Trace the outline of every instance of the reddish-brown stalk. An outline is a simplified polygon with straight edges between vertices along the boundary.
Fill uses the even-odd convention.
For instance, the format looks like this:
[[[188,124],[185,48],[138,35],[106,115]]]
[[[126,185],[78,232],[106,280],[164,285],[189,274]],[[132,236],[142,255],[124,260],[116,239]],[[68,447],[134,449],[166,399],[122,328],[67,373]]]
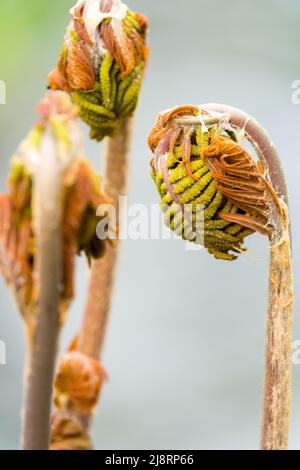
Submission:
[[[205,104],[200,107],[203,112],[209,114],[205,118],[208,124],[210,119],[216,119],[221,123],[225,123],[242,132],[255,148],[262,166],[275,193],[269,195],[273,200],[272,218],[275,223],[273,234],[270,240],[269,294],[266,324],[266,352],[264,402],[261,443],[262,450],[286,450],[288,445],[291,399],[291,372],[292,330],[293,282],[290,230],[290,220],[288,204],[287,186],[277,150],[274,144],[265,130],[259,125],[255,119],[240,110],[226,105],[216,104]],[[189,122],[196,125],[202,125],[197,117],[191,116],[184,119],[185,124]]]

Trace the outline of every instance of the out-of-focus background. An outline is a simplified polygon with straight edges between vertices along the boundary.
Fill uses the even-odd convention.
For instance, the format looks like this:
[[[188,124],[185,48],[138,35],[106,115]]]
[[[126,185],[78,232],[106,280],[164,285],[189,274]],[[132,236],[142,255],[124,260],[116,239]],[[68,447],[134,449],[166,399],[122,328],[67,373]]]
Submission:
[[[216,261],[204,251],[186,251],[182,241],[127,241],[123,243],[110,327],[103,361],[111,379],[105,387],[92,433],[98,449],[255,449],[258,445],[261,419],[264,354],[264,331],[268,256],[267,241],[260,236],[254,236],[247,240],[249,253],[233,263]],[[227,0],[166,0],[159,2],[148,0],[128,0],[129,6],[149,16],[151,27],[149,38],[152,51],[138,112],[132,159],[129,199],[131,203],[155,204],[159,199],[149,176],[149,153],[146,140],[157,113],[176,104],[218,102],[235,105],[254,115],[270,132],[280,152],[289,187],[293,225],[295,276],[295,340],[300,339],[299,302],[300,211],[299,156],[300,106],[292,103],[292,82],[300,78],[299,46],[300,42],[300,5],[298,0]],[[2,0],[0,7],[0,78],[7,86],[7,105],[0,105],[0,186],[4,192],[10,157],[35,120],[35,105],[45,91],[47,74],[56,62],[73,0]],[[25,344],[22,324],[9,293],[1,279],[0,284],[0,340],[7,344],[7,366],[0,366],[0,449],[14,449],[19,447],[20,413]],[[78,262],[77,294],[63,334],[62,347],[66,347],[79,325],[84,303],[88,271],[84,259]],[[294,366],[291,448],[300,449],[300,364]],[[86,148],[95,165],[100,169],[103,147],[87,141]]]

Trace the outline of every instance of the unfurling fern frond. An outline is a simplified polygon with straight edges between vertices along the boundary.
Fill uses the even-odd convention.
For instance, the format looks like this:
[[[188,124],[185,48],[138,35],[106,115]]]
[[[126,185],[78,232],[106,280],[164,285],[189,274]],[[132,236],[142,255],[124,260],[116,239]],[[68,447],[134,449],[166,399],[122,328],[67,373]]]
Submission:
[[[72,20],[67,32],[59,61],[56,68],[49,76],[49,86],[53,89],[63,90],[71,94],[72,100],[80,107],[80,116],[89,126],[91,130],[91,138],[101,141],[105,136],[113,136],[117,134],[123,120],[132,116],[137,106],[144,70],[148,54],[148,50],[145,44],[147,26],[147,20],[141,13],[133,13],[119,0],[104,1],[95,0],[90,2],[81,1],[71,10]]]
[[[161,198],[161,207],[165,215],[165,223],[180,236],[198,244],[199,239],[196,226],[198,210],[202,210],[202,227],[203,237],[200,241],[216,259],[235,260],[238,254],[245,251],[243,244],[246,237],[257,231],[271,238],[274,230],[270,217],[272,212],[271,201],[276,200],[275,193],[267,179],[264,177],[263,170],[255,160],[237,141],[236,135],[229,125],[221,127],[212,120],[212,125],[204,125],[205,115],[198,106],[181,106],[160,114],[149,138],[149,145],[154,154],[151,164],[151,173]],[[186,205],[191,208],[190,213],[185,209]]]

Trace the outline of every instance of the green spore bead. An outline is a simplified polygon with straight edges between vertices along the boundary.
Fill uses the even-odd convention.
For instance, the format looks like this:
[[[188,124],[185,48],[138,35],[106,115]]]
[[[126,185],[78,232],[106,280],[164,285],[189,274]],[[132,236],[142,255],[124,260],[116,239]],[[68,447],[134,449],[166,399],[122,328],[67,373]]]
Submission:
[[[92,102],[93,98],[92,93],[86,94],[82,92],[75,92],[77,93],[73,93],[72,97],[74,102],[86,111],[90,112],[93,115],[106,117],[108,119],[114,119],[115,117],[114,113],[105,108],[104,106],[96,104]]]
[[[112,83],[111,76],[111,72],[112,66],[114,61],[112,56],[110,54],[106,54],[108,55],[105,55],[100,68],[100,83],[103,100],[103,105],[108,108],[110,105],[111,95]]]
[[[132,12],[129,9],[123,22],[124,27],[125,27],[129,34],[133,28],[139,32],[142,32],[142,29],[139,23],[136,18],[136,15]]]
[[[120,72],[119,68],[116,63],[115,63],[113,67],[112,74],[111,88],[110,99],[108,104],[108,108],[109,110],[113,110],[115,108],[117,93],[119,81],[118,80],[118,76]]]

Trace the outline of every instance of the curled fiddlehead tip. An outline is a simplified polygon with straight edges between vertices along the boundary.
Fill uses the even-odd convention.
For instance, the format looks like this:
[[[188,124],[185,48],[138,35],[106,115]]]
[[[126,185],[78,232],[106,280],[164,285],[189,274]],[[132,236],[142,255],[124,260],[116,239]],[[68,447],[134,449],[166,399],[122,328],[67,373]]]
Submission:
[[[61,190],[62,198],[63,224],[62,230],[63,244],[63,283],[61,291],[62,314],[74,295],[74,273],[75,255],[84,251],[89,258],[99,258],[104,252],[105,242],[97,238],[96,229],[97,223],[96,210],[99,205],[108,202],[100,190],[100,180],[87,161],[82,157],[81,134],[77,117],[78,111],[68,96],[59,92],[51,92],[37,105],[40,117],[37,123],[15,153],[12,160],[7,193],[0,195],[0,270],[14,294],[20,310],[31,329],[35,323],[35,307],[38,287],[34,281],[36,264],[35,203],[35,181],[37,168],[46,160],[46,146],[53,145],[60,165],[63,177]]]
[[[50,73],[48,78],[49,86],[54,90],[63,90],[71,94],[72,100],[80,107],[80,117],[91,127],[91,137],[99,141],[106,136],[113,136],[118,133],[120,124],[123,120],[132,116],[137,105],[145,66],[149,52],[145,42],[148,23],[146,17],[139,13],[133,13],[119,0],[79,0],[71,10],[72,19],[67,31],[59,60],[56,69]]]
[[[57,409],[71,408],[82,415],[91,413],[97,404],[103,384],[107,378],[106,372],[98,361],[91,357],[76,350],[76,339],[72,345],[69,351],[65,353],[60,362],[54,385],[54,403]]]
[[[282,209],[280,201],[262,164],[242,145],[246,130],[233,125],[226,114],[207,109],[204,106],[179,106],[160,114],[149,137],[149,145],[154,155],[151,164],[152,176],[161,197],[161,207],[165,215],[165,220],[169,227],[185,239],[202,244],[218,259],[235,260],[239,253],[246,251],[243,245],[244,239],[256,231],[273,239],[276,228],[276,220]],[[202,224],[196,226],[198,209],[202,212]],[[185,209],[186,204],[190,206],[190,216]],[[197,230],[203,232],[199,242]]]

